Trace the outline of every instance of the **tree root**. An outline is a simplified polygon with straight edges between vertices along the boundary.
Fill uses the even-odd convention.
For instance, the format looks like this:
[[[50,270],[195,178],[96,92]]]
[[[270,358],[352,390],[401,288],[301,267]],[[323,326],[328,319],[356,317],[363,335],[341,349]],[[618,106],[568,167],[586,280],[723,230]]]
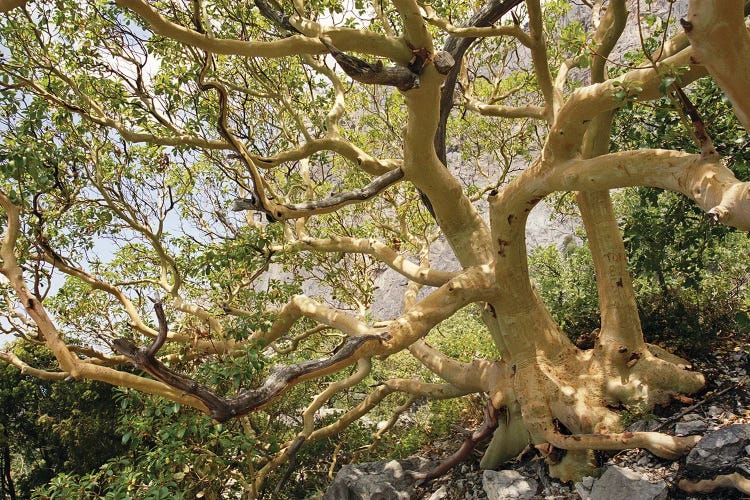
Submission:
[[[688,493],[710,493],[720,488],[728,488],[733,487],[745,494],[750,495],[750,480],[738,473],[724,475],[720,475],[712,479],[695,481],[683,479],[678,482],[678,487]]]
[[[565,435],[557,433],[547,435],[549,443],[558,448],[569,450],[586,450],[590,449],[603,450],[619,450],[637,448],[647,449],[655,455],[663,459],[674,460],[687,454],[695,446],[702,436],[694,436],[678,437],[656,432],[627,432],[616,434],[587,434]]]
[[[470,453],[480,441],[490,438],[498,426],[498,417],[501,413],[501,409],[494,408],[490,400],[485,408],[483,424],[464,441],[459,449],[448,458],[432,470],[426,473],[415,474],[414,478],[423,482],[429,481],[443,475],[461,462],[467,459]]]

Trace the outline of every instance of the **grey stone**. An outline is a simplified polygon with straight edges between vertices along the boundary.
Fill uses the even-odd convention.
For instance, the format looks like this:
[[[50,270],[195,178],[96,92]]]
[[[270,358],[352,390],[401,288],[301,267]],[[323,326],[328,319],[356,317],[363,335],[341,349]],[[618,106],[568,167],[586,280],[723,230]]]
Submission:
[[[729,472],[735,463],[743,454],[746,446],[750,445],[750,424],[737,424],[724,427],[706,434],[689,453],[686,462],[687,472],[703,475],[714,475]]]
[[[658,428],[661,422],[656,419],[648,419],[646,420],[640,420],[633,423],[627,427],[626,432],[647,432],[652,431]]]
[[[688,413],[683,416],[681,420],[684,422],[689,422],[702,419],[701,415],[694,413]]]
[[[538,488],[538,483],[534,480],[523,476],[516,471],[510,470],[495,471],[489,470],[485,470],[483,474],[482,481],[484,490],[489,500],[514,499],[527,499],[531,498],[535,495]]]
[[[581,481],[574,484],[574,488],[575,490],[583,500],[587,500],[590,498],[591,490],[594,484],[595,480],[592,476],[585,476]]]
[[[414,457],[408,459],[346,465],[339,471],[323,496],[323,500],[408,500],[414,496],[414,490],[416,483],[413,472],[427,472],[436,466],[439,462],[432,462],[420,457]]]
[[[700,434],[706,431],[708,427],[707,422],[700,420],[692,420],[690,421],[677,423],[675,427],[675,434],[682,436],[692,435],[696,434]]]
[[[637,472],[618,466],[610,466],[600,478],[593,485],[590,495],[590,500],[663,500],[667,498],[668,488],[665,481],[650,482]]]
[[[448,498],[448,493],[446,487],[447,486],[442,486],[437,490],[430,496],[428,500],[443,500]]]
[[[707,411],[707,414],[711,417],[718,417],[723,414],[723,409],[720,408],[716,406],[710,406]]]

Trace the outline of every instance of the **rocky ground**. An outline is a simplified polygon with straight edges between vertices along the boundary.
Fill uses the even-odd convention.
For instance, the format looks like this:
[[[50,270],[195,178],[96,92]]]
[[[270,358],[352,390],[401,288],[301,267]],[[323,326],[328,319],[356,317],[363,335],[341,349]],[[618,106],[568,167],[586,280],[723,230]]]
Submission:
[[[750,424],[750,382],[747,378],[750,368],[750,354],[746,353],[747,345],[731,338],[724,338],[716,342],[711,351],[702,357],[692,359],[696,368],[706,375],[707,387],[703,392],[664,408],[657,408],[652,415],[644,416],[631,424],[627,430],[655,430],[679,435],[698,434],[706,435],[711,431],[735,424]],[[460,465],[451,473],[418,490],[417,498],[428,500],[513,498],[514,492],[518,492],[517,498],[561,499],[600,498],[617,499],[609,482],[618,483],[625,479],[606,477],[608,487],[604,496],[599,496],[597,489],[591,491],[596,482],[594,477],[574,485],[564,484],[548,476],[542,461],[534,458],[511,465],[508,469],[519,474],[506,473],[497,483],[510,485],[510,489],[500,493],[504,496],[489,496],[483,483],[484,472],[478,469],[478,459]],[[614,454],[600,454],[602,476],[612,466],[621,467],[612,471],[642,483],[640,492],[629,498],[633,500],[645,498],[692,499],[737,499],[748,497],[735,489],[719,489],[709,494],[686,494],[677,487],[678,480],[688,477],[697,478],[705,476],[699,473],[692,473],[684,458],[678,462],[662,460],[643,450],[628,450]],[[750,478],[750,450],[743,447],[735,469]],[[664,482],[666,498],[663,493],[660,481]],[[648,484],[658,484],[657,488],[649,488]]]
[[[740,499],[748,496],[732,488],[722,488],[706,494],[687,494],[677,486],[680,481],[687,478],[697,480],[721,474],[737,473],[739,478],[750,478],[750,379],[750,356],[747,351],[747,344],[731,337],[717,340],[708,353],[700,357],[691,356],[696,368],[706,375],[707,387],[701,393],[673,402],[669,407],[658,408],[650,415],[631,414],[630,431],[651,430],[680,435],[699,434],[705,436],[689,456],[675,462],[659,459],[646,451],[636,450],[598,454],[601,466],[596,477],[585,478],[581,483],[564,484],[548,476],[545,465],[532,450],[502,471],[480,471],[478,464],[480,451],[448,474],[425,485],[414,487],[395,461],[379,463],[381,468],[385,466],[387,477],[374,478],[365,493],[345,492],[351,486],[339,482],[339,490],[329,490],[324,498],[383,498],[433,500],[484,499],[495,500],[509,498],[615,500],[672,499]],[[435,462],[450,455],[463,438],[458,435],[453,439],[439,442],[416,459],[422,466],[422,470],[429,470]],[[359,479],[371,471],[350,471],[350,477]],[[404,463],[404,471],[411,468],[412,463]],[[377,491],[385,484],[389,491]]]

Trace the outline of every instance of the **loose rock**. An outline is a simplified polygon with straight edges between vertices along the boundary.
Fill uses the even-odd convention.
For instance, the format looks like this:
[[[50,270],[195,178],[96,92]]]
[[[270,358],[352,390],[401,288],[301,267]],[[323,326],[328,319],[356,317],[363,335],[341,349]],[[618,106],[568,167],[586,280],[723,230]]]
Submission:
[[[692,435],[704,433],[708,427],[707,423],[702,420],[690,420],[692,421],[681,422],[677,423],[675,427],[675,434],[682,436]]]
[[[693,474],[714,476],[723,473],[730,472],[737,460],[744,455],[746,446],[750,445],[750,424],[735,424],[707,433],[690,452],[686,461],[686,468],[689,473]]]
[[[324,494],[323,500],[339,500],[343,499],[358,500],[408,500],[414,496],[415,485],[414,472],[425,472],[432,469],[437,463],[418,457],[408,459],[346,465],[337,474],[333,481]]]
[[[589,500],[662,500],[667,498],[668,488],[666,482],[662,481],[651,482],[632,470],[617,466],[610,466],[600,478],[592,486]]]
[[[536,493],[538,486],[537,481],[523,476],[516,471],[510,470],[495,471],[489,470],[485,470],[483,476],[483,486],[489,500],[514,499],[528,499],[533,497]]]

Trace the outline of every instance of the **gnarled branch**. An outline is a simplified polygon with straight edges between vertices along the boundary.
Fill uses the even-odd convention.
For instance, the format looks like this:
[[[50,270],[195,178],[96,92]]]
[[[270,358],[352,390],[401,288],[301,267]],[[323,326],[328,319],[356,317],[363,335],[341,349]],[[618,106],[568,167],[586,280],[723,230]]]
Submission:
[[[294,219],[333,212],[345,206],[371,199],[403,178],[403,170],[397,168],[373,179],[369,184],[362,188],[335,194],[325,199],[317,201],[310,201],[294,204],[286,204],[279,207],[283,210],[277,212],[282,215],[281,219]],[[235,199],[232,207],[232,211],[253,210],[269,213],[257,197]]]

